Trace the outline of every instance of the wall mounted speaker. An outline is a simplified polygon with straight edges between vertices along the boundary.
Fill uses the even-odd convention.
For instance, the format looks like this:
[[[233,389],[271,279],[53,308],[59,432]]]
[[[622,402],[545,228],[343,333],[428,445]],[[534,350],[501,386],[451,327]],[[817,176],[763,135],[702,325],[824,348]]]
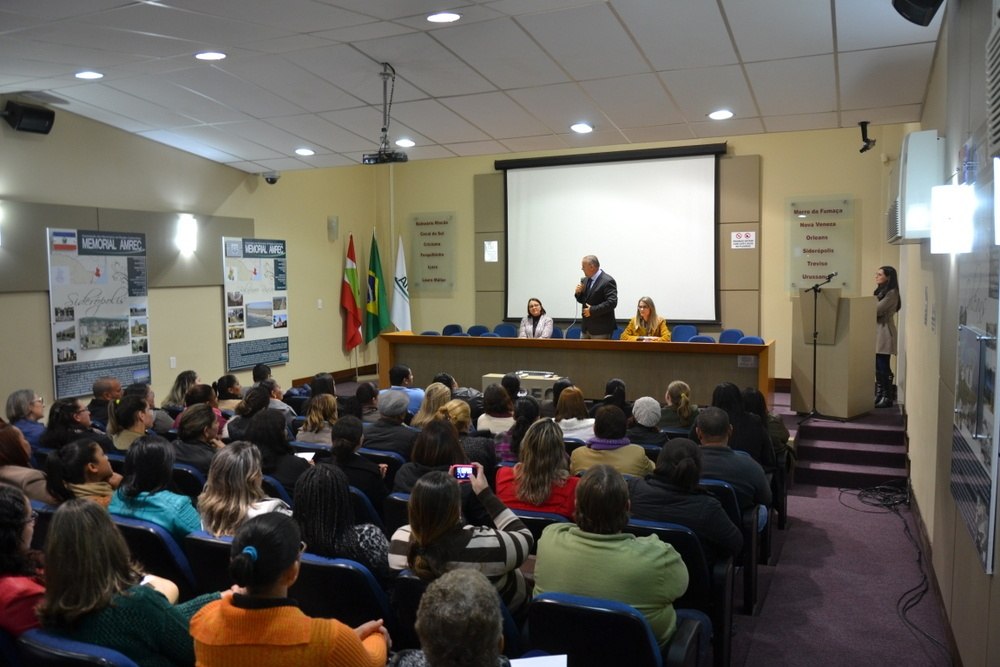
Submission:
[[[332,242],[337,240],[339,235],[339,216],[329,216],[327,219],[327,228],[328,240]]]
[[[893,0],[892,5],[900,15],[915,24],[922,26],[926,26],[930,24],[933,19],[935,14],[943,2],[943,0]]]
[[[12,101],[8,101],[3,114],[8,124],[15,130],[43,134],[48,134],[51,130],[54,123],[54,111],[41,107],[27,105]]]

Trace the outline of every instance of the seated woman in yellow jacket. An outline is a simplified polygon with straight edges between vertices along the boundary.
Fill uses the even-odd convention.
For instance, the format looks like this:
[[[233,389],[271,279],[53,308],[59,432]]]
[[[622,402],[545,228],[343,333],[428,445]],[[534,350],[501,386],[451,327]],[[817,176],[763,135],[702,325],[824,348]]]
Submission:
[[[636,315],[630,321],[620,338],[621,340],[640,341],[671,341],[671,335],[664,319],[657,315],[655,305],[652,299],[647,296],[642,296],[638,302]]]

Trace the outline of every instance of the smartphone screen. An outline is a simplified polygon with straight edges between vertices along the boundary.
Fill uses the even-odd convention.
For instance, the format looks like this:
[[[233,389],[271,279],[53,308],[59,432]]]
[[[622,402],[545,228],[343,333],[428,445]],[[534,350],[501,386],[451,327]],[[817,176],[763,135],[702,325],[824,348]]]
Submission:
[[[454,478],[461,482],[469,482],[474,475],[474,467],[471,465],[460,464],[462,465],[454,465],[451,467],[451,471]]]

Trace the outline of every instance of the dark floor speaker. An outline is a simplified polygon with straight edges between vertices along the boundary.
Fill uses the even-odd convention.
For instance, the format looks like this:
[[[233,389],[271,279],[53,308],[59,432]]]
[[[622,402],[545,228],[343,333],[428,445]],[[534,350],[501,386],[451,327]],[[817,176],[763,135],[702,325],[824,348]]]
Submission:
[[[42,134],[47,134],[51,131],[54,121],[54,111],[45,108],[8,101],[3,115],[8,124],[17,131],[31,132]]]
[[[921,26],[926,26],[931,23],[937,11],[943,2],[943,0],[893,0],[892,5],[901,16],[914,23]]]

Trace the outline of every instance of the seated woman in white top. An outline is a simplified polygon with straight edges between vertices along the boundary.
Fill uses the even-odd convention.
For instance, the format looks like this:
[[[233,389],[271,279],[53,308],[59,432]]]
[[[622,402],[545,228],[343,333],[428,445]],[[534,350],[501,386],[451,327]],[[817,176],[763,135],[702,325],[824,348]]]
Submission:
[[[494,436],[508,431],[514,425],[513,406],[510,396],[500,384],[492,384],[486,388],[483,398],[484,412],[477,421],[477,430],[484,431],[489,430]]]
[[[268,512],[277,511],[290,516],[292,512],[286,503],[279,499],[267,497],[262,487],[261,454],[255,444],[245,441],[236,441],[228,445],[213,458],[205,487],[197,500],[202,529],[216,536],[234,535],[239,527],[248,519]]]
[[[528,300],[527,309],[527,316],[522,319],[519,327],[518,338],[551,338],[554,324],[552,318],[546,314],[546,312],[540,301],[536,298],[532,298]]]
[[[586,441],[594,437],[594,418],[589,418],[582,392],[579,388],[573,386],[565,389],[561,392],[557,405],[555,420],[563,430],[564,438],[572,438]]]

